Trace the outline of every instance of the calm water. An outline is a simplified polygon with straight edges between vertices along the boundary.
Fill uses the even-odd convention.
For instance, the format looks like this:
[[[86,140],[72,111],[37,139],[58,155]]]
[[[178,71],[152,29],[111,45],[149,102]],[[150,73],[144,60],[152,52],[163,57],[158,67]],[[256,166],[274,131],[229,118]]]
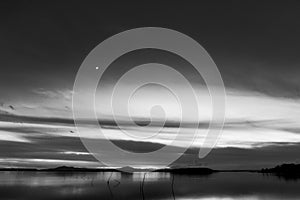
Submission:
[[[147,173],[144,177],[144,173],[136,173],[131,175],[118,173],[105,172],[93,173],[91,172],[83,173],[27,172],[0,172],[0,199],[4,200],[8,199],[13,200],[19,199],[26,200],[31,200],[40,199],[45,200],[49,199],[54,200],[59,199],[86,199],[90,200],[97,199],[124,199],[128,200],[135,199],[205,199],[213,200],[218,199],[249,199],[253,200],[260,199],[300,199],[300,181],[283,179],[275,176],[265,176],[261,174],[251,173],[217,173],[207,176],[191,176],[177,175],[173,176],[168,173]],[[106,180],[110,180],[108,185]]]

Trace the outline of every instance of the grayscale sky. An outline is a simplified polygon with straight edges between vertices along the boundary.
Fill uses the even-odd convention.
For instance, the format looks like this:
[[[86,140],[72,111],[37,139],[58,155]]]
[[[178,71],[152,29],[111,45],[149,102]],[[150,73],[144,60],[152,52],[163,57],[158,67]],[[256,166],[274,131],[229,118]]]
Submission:
[[[219,169],[238,169],[267,167],[286,162],[299,162],[298,153],[300,149],[300,78],[300,55],[300,4],[297,0],[283,3],[279,1],[218,1],[200,2],[152,1],[112,2],[88,1],[83,4],[79,1],[51,1],[47,2],[35,1],[1,2],[0,11],[0,70],[0,167],[49,167],[63,165],[94,167],[100,166],[81,144],[73,124],[71,107],[73,85],[77,71],[87,54],[97,45],[108,37],[128,29],[153,26],[174,29],[190,36],[202,45],[212,57],[219,69],[226,87],[227,96],[226,123],[221,137],[215,149],[205,159],[196,161],[200,164]],[[168,135],[175,132],[176,127],[166,127],[159,138],[150,141],[134,140],[124,137],[112,122],[111,111],[108,106],[108,97],[114,84],[123,73],[135,65],[151,62],[160,62],[171,66],[184,73],[199,91],[201,96],[206,90],[202,80],[185,60],[166,52],[155,50],[140,50],[123,55],[113,63],[101,81],[97,95],[99,119],[107,121],[106,129],[114,141],[124,148],[144,152],[168,143],[170,139]],[[154,86],[146,88],[148,93],[138,96],[134,105],[139,120],[148,120],[149,114],[142,108],[164,94],[163,90]],[[203,97],[203,109],[199,129],[205,133],[209,120],[206,97]],[[183,166],[194,162],[194,148],[175,163]],[[173,114],[170,120],[177,120],[176,106],[166,98],[161,101],[168,105]],[[129,127],[125,125],[125,129],[132,130],[141,134],[151,132],[153,128]],[[85,136],[90,139],[98,139],[100,143],[103,138],[94,138],[88,133],[96,128],[87,126]],[[148,162],[142,166],[158,166],[159,163]],[[185,145],[183,140],[181,145],[174,147],[175,151]],[[201,139],[194,144],[195,148],[200,147]],[[194,123],[193,118],[185,123]],[[120,116],[124,121],[129,120]]]

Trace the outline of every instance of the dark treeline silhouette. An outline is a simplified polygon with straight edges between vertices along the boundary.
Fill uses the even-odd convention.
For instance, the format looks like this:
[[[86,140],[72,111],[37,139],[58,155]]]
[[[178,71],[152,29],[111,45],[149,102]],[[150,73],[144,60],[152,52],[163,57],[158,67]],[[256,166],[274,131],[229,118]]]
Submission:
[[[273,168],[265,168],[261,170],[262,172],[267,173],[276,173],[293,174],[299,174],[300,172],[300,164],[281,164],[283,165],[279,165]]]
[[[300,179],[300,164],[295,164],[291,163],[293,164],[285,164],[279,165],[273,168],[265,168],[261,170],[262,173],[267,174],[271,174],[276,176],[281,179],[281,178],[287,180],[296,180]]]

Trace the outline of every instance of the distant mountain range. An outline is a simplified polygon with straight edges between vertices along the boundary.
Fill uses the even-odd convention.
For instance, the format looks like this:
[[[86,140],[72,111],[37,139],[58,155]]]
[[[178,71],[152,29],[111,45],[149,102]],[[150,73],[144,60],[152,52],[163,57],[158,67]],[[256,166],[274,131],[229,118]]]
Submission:
[[[178,167],[174,168],[154,169],[149,168],[144,169],[129,167],[130,166],[119,168],[81,168],[65,166],[61,166],[56,168],[41,169],[31,168],[4,168],[0,169],[0,171],[34,171],[57,172],[125,172],[129,173],[138,172],[166,172],[176,174],[187,174],[193,175],[197,174],[201,175],[210,174],[218,172],[254,172],[268,174],[274,174],[280,176],[285,176],[300,177],[300,164],[283,164],[277,166],[273,168],[264,168],[260,170],[214,170],[209,168],[199,167]]]
[[[120,172],[116,169],[112,168],[81,168],[65,166],[59,166],[61,167],[53,168],[40,169],[34,168],[1,168],[0,171],[37,171],[54,172]]]
[[[151,168],[146,169],[134,168],[127,166],[128,167],[116,168],[82,168],[63,166],[59,166],[61,167],[44,169],[26,168],[4,168],[0,169],[0,171],[35,171],[56,172],[125,172],[129,173],[138,172],[151,172],[149,171],[156,172],[166,172],[178,174],[210,174],[217,171],[207,168],[192,167],[186,168],[176,168],[156,169],[149,169]]]

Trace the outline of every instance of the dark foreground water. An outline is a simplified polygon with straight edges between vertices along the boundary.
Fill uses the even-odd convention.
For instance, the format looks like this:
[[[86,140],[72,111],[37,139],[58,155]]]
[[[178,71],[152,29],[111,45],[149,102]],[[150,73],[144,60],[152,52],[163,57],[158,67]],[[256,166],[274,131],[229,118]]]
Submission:
[[[33,200],[38,199],[45,200],[49,199],[53,200],[68,199],[72,200],[81,199],[88,200],[101,199],[124,199],[128,200],[141,199],[205,199],[209,200],[224,199],[247,199],[251,200],[266,199],[300,199],[300,181],[281,178],[274,176],[268,176],[256,173],[217,173],[207,176],[198,176],[172,175],[168,173],[146,173],[146,176],[142,173],[128,174],[105,172],[70,173],[54,172],[0,172],[0,200],[8,200]]]

